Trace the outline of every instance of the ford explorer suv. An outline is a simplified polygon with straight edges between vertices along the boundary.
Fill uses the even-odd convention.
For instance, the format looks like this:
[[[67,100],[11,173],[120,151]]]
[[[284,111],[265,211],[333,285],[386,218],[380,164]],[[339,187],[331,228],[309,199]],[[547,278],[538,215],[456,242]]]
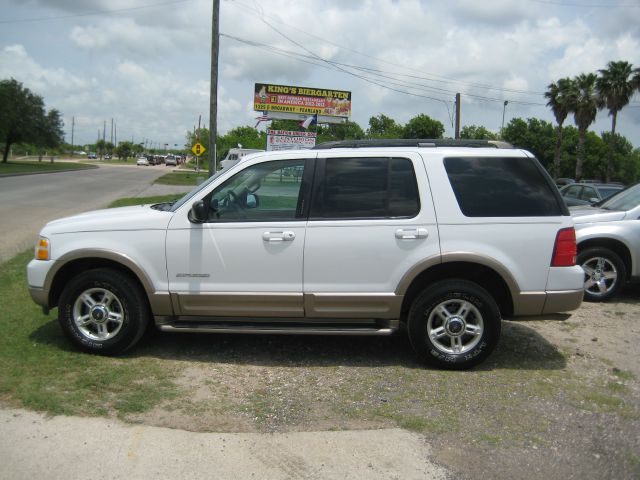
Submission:
[[[118,355],[138,342],[149,321],[164,332],[230,332],[341,335],[386,335],[405,330],[419,358],[441,368],[466,369],[484,360],[499,342],[502,319],[575,310],[583,299],[583,269],[577,265],[574,223],[550,176],[529,152],[486,141],[420,140],[388,140],[380,141],[349,141],[320,145],[311,150],[255,153],[222,171],[176,202],[95,211],[47,223],[39,235],[34,258],[27,267],[30,295],[46,312],[57,306],[60,325],[72,343],[89,352]]]

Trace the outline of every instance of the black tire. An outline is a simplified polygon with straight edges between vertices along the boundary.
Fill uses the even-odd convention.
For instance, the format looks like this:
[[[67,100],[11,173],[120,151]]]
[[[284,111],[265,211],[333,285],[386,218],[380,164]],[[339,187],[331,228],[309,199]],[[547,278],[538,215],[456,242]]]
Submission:
[[[455,279],[438,282],[426,288],[414,301],[409,312],[407,325],[410,342],[420,358],[437,367],[458,370],[470,368],[481,362],[493,351],[499,340],[501,329],[501,315],[495,301],[487,291],[475,283],[465,280]]]
[[[592,302],[601,302],[608,301],[617,294],[624,284],[626,280],[626,267],[620,256],[610,249],[603,247],[593,247],[586,249],[578,254],[577,263],[582,266],[585,272],[585,281],[584,285],[585,291],[584,300]]]
[[[58,307],[59,311],[58,320],[64,332],[72,342],[85,351],[107,355],[119,354],[132,347],[143,335],[150,315],[147,299],[141,288],[130,276],[112,269],[94,269],[82,273],[71,279],[62,292]]]

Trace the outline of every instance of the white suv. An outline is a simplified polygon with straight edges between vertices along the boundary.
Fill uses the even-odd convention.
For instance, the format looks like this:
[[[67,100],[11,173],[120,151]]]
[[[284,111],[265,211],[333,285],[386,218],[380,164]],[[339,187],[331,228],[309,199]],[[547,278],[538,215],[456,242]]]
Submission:
[[[241,332],[382,335],[406,327],[412,345],[421,358],[444,368],[469,368],[484,359],[498,343],[502,318],[545,314],[578,308],[583,298],[583,270],[575,264],[576,246],[573,222],[552,180],[530,152],[497,147],[489,142],[412,140],[375,142],[357,141],[321,145],[312,150],[259,153],[246,156],[240,163],[218,174],[176,203],[129,207],[87,213],[49,223],[42,230],[34,259],[28,266],[29,289],[33,299],[46,310],[58,306],[60,324],[71,340],[84,350],[109,354],[119,353],[137,343],[150,319],[163,332]]]

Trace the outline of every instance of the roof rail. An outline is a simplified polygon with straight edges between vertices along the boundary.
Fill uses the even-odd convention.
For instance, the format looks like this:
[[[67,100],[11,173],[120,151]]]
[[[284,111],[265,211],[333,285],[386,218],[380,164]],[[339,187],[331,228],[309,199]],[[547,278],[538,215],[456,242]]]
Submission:
[[[487,148],[500,148],[513,149],[512,145],[504,141],[492,140],[466,139],[372,139],[368,140],[348,140],[325,142],[315,145],[313,149],[353,148],[368,148],[391,147],[420,147],[425,148],[448,147]]]

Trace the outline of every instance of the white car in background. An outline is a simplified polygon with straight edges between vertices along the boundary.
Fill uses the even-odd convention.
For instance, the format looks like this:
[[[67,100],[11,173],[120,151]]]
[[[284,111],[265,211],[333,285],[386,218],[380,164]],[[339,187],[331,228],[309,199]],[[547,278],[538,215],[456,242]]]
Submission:
[[[592,206],[581,206],[569,208],[575,223],[578,254],[577,263],[581,265],[585,271],[585,301],[606,301],[615,296],[626,282],[640,278],[640,183],[627,188],[612,196]]]
[[[142,156],[137,159],[136,164],[138,166],[148,166],[150,165],[149,162],[147,158],[143,156]]]

